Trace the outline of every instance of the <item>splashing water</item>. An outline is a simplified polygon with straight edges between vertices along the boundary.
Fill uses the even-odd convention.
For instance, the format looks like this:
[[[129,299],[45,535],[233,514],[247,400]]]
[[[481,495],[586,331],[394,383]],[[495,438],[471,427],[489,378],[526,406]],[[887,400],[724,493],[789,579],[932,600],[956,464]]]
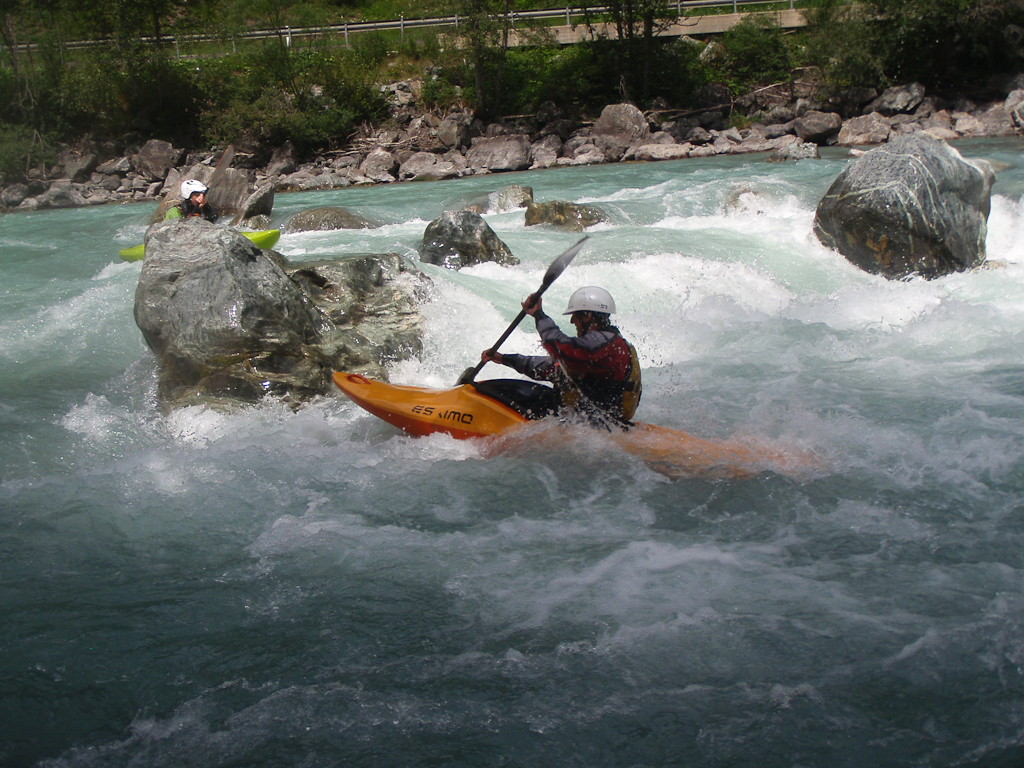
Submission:
[[[1023,161],[1013,140],[958,144],[965,157],[984,157],[998,166],[987,245],[991,268],[930,281],[889,282],[859,271],[817,243],[811,231],[814,207],[847,158],[772,165],[752,157],[609,166],[278,196],[274,226],[306,207],[337,204],[386,223],[376,230],[284,235],[277,248],[297,262],[356,252],[400,252],[413,261],[424,226],[445,207],[513,182],[532,186],[536,200],[563,199],[600,206],[611,217],[544,297],[554,310],[580,285],[603,284],[617,298],[619,327],[638,347],[645,373],[640,419],[713,439],[781,441],[827,458],[829,470],[804,479],[767,472],[742,480],[669,478],[593,436],[502,452],[443,436],[409,439],[338,396],[294,412],[272,401],[230,413],[190,407],[165,416],[156,405],[154,363],[131,319],[138,265],[116,261],[117,249],[141,240],[150,208],[133,206],[7,215],[0,230],[0,377],[6,397],[0,405],[0,672],[0,764],[57,766],[494,765],[904,766],[1009,765],[1024,761],[1024,436],[1021,328],[1024,321]],[[481,265],[453,273],[419,263],[432,280],[424,354],[391,369],[393,382],[448,387],[500,334],[573,234],[524,226],[522,210],[486,217],[522,262],[517,268]],[[537,353],[532,323],[525,323],[504,345],[506,351]],[[481,378],[508,374],[488,366]]]

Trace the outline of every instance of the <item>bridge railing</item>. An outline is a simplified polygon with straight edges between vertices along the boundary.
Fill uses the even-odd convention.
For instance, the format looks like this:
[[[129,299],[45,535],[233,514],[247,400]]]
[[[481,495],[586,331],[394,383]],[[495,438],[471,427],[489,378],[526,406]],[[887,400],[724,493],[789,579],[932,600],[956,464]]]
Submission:
[[[238,34],[232,40],[256,40],[283,37],[287,45],[297,38],[331,35],[344,39],[345,45],[349,44],[349,35],[375,31],[399,31],[403,39],[406,29],[459,27],[461,18],[457,15],[440,17],[400,19],[368,22],[346,22],[324,26],[253,30]],[[675,0],[674,4],[677,18],[682,18],[688,10],[731,9],[731,13],[740,13],[745,6],[778,6],[787,4],[790,9],[794,8],[795,0],[784,0],[773,2],[769,0]],[[512,16],[513,25],[516,19],[528,19],[545,20],[564,18],[567,26],[572,26],[574,18],[598,16],[610,12],[608,6],[585,7],[568,7],[514,12]],[[180,44],[212,43],[223,39],[211,34],[168,35],[161,38],[162,42],[173,44],[180,55]],[[81,49],[109,43],[110,39],[69,41],[65,44],[68,49]],[[34,50],[37,45],[30,43],[16,45],[18,51]],[[144,36],[141,41],[152,43],[158,42],[151,36]]]

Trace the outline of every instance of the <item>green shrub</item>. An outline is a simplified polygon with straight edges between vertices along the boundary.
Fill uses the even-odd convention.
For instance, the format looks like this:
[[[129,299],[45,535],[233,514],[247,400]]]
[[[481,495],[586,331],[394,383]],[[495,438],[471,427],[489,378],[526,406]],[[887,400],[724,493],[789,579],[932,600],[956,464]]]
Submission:
[[[428,77],[424,82],[421,95],[421,99],[424,105],[429,108],[444,111],[462,103],[464,95],[464,89],[461,83],[464,79],[451,77],[449,72],[440,73],[437,77]]]
[[[360,56],[347,52],[331,55],[316,51],[283,51],[264,50],[237,62],[238,75],[229,81],[235,84],[207,94],[210,98],[200,117],[203,141],[208,144],[225,144],[250,139],[279,145],[289,138],[300,152],[323,146],[335,146],[347,139],[360,122],[382,118],[386,113],[386,103],[380,91],[370,79]]]
[[[358,34],[353,37],[353,49],[362,63],[369,68],[377,68],[381,66],[388,56],[390,51],[390,45],[388,37],[383,33],[376,31]]]
[[[740,87],[790,79],[791,59],[781,28],[772,18],[763,16],[748,16],[722,35],[720,41],[727,54],[727,71]]]
[[[53,162],[54,152],[46,142],[29,128],[23,125],[15,125],[0,121],[0,177],[6,183],[23,178],[28,169],[42,162]]]
[[[808,14],[809,24],[804,36],[807,61],[821,70],[829,84],[836,88],[865,85],[878,85],[885,81],[885,55],[870,16],[865,14],[863,6],[849,4],[842,0],[821,0],[818,6]]]
[[[561,47],[553,46],[510,49],[504,69],[504,88],[503,111],[509,114],[533,112],[543,102],[552,101],[564,108],[594,108],[600,105],[608,91],[607,85],[611,78],[608,70],[609,62],[602,54],[601,46],[588,44]]]
[[[1023,62],[1020,48],[1008,43],[1006,32],[1024,25],[1024,9],[1019,4],[997,0],[866,0],[856,3],[845,0],[819,0],[810,17],[805,36],[808,61],[822,69],[830,83],[838,87],[854,85],[880,87],[902,82],[919,81],[931,89],[953,88],[962,91],[985,83],[991,75],[1019,71]]]

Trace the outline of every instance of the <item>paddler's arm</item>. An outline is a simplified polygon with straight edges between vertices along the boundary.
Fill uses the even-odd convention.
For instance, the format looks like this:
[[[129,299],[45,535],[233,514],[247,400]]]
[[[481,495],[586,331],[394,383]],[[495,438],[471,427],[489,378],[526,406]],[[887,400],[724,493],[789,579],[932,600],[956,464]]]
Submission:
[[[550,380],[554,373],[554,367],[552,361],[547,356],[531,356],[516,354],[504,354],[490,350],[485,350],[481,355],[481,360],[485,362],[492,362],[510,367],[517,372],[536,380]]]

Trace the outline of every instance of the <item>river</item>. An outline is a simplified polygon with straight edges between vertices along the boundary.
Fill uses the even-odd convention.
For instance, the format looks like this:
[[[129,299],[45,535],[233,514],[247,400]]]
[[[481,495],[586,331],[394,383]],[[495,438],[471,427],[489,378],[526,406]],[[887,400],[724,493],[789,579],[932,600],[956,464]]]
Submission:
[[[335,204],[384,222],[378,229],[283,235],[277,249],[296,262],[358,252],[414,253],[427,223],[447,207],[513,182],[533,186],[535,198],[592,203],[611,215],[544,298],[553,311],[583,284],[603,284],[617,299],[618,324],[639,350],[646,390],[636,418],[714,439],[748,437],[815,453],[823,469],[803,478],[767,471],[743,480],[666,476],[597,439],[494,456],[482,444],[438,436],[413,440],[336,396],[294,411],[273,401],[231,412],[191,407],[164,415],[157,406],[155,364],[132,318],[139,263],[121,263],[115,251],[142,240],[151,204],[11,214],[0,218],[0,746],[0,766],[68,766],[609,766],[1018,766],[1024,764],[1024,163],[1018,139],[960,142],[963,155],[988,159],[997,169],[987,244],[990,268],[933,280],[889,281],[862,273],[812,235],[814,206],[849,158],[829,149],[821,160],[771,164],[753,156],[588,167],[277,196],[274,225],[305,208]],[[521,210],[486,217],[522,264],[476,266],[457,273],[420,264],[430,277],[424,354],[389,371],[395,382],[448,386],[500,335],[552,260],[578,236],[525,225]],[[538,352],[531,320],[504,345],[504,351]],[[509,374],[489,365],[480,378]]]

